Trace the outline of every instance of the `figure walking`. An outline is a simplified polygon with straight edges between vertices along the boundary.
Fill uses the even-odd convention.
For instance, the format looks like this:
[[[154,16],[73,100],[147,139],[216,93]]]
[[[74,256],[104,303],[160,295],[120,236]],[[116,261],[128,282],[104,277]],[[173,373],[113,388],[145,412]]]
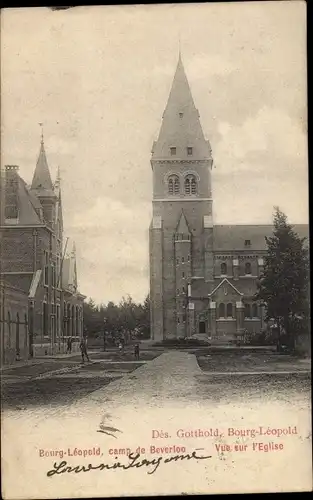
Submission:
[[[81,340],[80,347],[82,358],[82,359],[83,364],[86,356],[88,363],[90,360],[87,352],[87,348],[86,339],[82,338],[84,339]]]
[[[139,360],[139,352],[140,352],[139,348],[139,344],[137,342],[134,347],[134,351],[135,359],[138,360]]]
[[[67,343],[67,349],[66,353],[68,354],[71,353],[72,349],[72,337],[69,337]]]

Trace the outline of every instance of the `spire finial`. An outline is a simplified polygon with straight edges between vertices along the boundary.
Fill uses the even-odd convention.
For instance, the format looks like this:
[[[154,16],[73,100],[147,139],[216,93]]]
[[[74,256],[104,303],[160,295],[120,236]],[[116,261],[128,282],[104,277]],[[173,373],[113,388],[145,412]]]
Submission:
[[[44,142],[43,127],[43,123],[41,122],[39,122],[39,124],[41,128],[41,143],[43,146]]]
[[[181,35],[179,31],[179,60],[181,60]]]

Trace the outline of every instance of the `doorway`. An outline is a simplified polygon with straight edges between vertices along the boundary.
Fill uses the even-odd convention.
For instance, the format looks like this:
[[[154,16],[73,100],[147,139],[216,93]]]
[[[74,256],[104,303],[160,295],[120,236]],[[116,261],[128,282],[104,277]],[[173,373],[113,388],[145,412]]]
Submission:
[[[206,325],[205,321],[199,321],[199,333],[201,334],[205,334],[206,332]]]

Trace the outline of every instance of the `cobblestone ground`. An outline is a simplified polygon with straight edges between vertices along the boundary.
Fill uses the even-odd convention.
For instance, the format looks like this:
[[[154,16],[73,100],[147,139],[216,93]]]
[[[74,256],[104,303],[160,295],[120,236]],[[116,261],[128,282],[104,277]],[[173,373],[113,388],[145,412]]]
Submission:
[[[301,491],[311,487],[311,466],[310,375],[308,371],[294,375],[289,373],[236,374],[229,372],[223,375],[201,370],[195,355],[186,352],[173,351],[164,353],[111,383],[90,392],[68,405],[39,406],[18,411],[7,408],[3,413],[3,450],[10,450],[11,461],[7,468],[6,481],[15,486],[11,491],[14,498],[21,498],[21,494],[39,499],[45,491],[45,498],[57,498],[62,488],[62,496],[74,497],[135,495],[140,494],[225,493],[271,491]],[[122,472],[61,476],[54,480],[47,479],[46,473],[57,459],[50,455],[57,450],[62,451],[64,460],[73,466],[84,463],[110,463],[115,459],[125,460],[126,450],[134,451],[139,447],[144,449],[143,455],[150,458],[163,454],[166,446],[190,453],[197,448],[199,454],[212,455],[211,461],[198,461],[170,464],[150,476],[141,469]],[[255,452],[252,446],[254,442],[269,443],[282,443],[284,451],[275,453]],[[100,456],[83,458],[74,454],[75,449],[99,450]],[[278,440],[277,435],[261,435],[261,429],[285,429],[286,434]],[[234,432],[252,429],[259,434],[238,437]],[[23,463],[19,485],[13,482],[19,463]],[[234,453],[234,447],[239,444],[248,446],[246,453]],[[27,483],[27,493],[25,487],[27,477],[35,477],[35,481]],[[298,465],[294,457],[302,457]],[[40,459],[40,452],[48,455]]]

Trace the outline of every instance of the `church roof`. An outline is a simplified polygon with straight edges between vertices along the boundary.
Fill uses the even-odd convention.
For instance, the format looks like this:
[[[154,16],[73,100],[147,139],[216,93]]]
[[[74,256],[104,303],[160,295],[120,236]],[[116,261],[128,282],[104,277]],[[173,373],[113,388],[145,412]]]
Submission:
[[[265,236],[270,237],[273,231],[273,225],[216,225],[213,229],[213,245],[214,251],[231,251],[238,250],[265,251],[267,248]],[[305,224],[295,224],[293,227],[300,237],[309,237],[309,226]]]
[[[39,216],[37,210],[42,209],[42,205],[36,195],[29,190],[24,180],[19,176],[18,200],[19,216],[19,225],[32,225],[43,224]]]
[[[43,138],[41,141],[40,150],[35,170],[32,182],[31,189],[36,190],[39,196],[54,196],[53,187],[47,160],[44,145]]]
[[[180,55],[178,62],[168,101],[163,115],[163,119],[158,139],[154,144],[152,154],[153,158],[168,158],[175,159],[171,154],[170,148],[176,148],[176,159],[191,159],[187,152],[187,147],[193,147],[192,155],[196,158],[209,158],[211,153],[210,144],[205,140],[199,118],[199,113],[195,106],[181,57]]]

